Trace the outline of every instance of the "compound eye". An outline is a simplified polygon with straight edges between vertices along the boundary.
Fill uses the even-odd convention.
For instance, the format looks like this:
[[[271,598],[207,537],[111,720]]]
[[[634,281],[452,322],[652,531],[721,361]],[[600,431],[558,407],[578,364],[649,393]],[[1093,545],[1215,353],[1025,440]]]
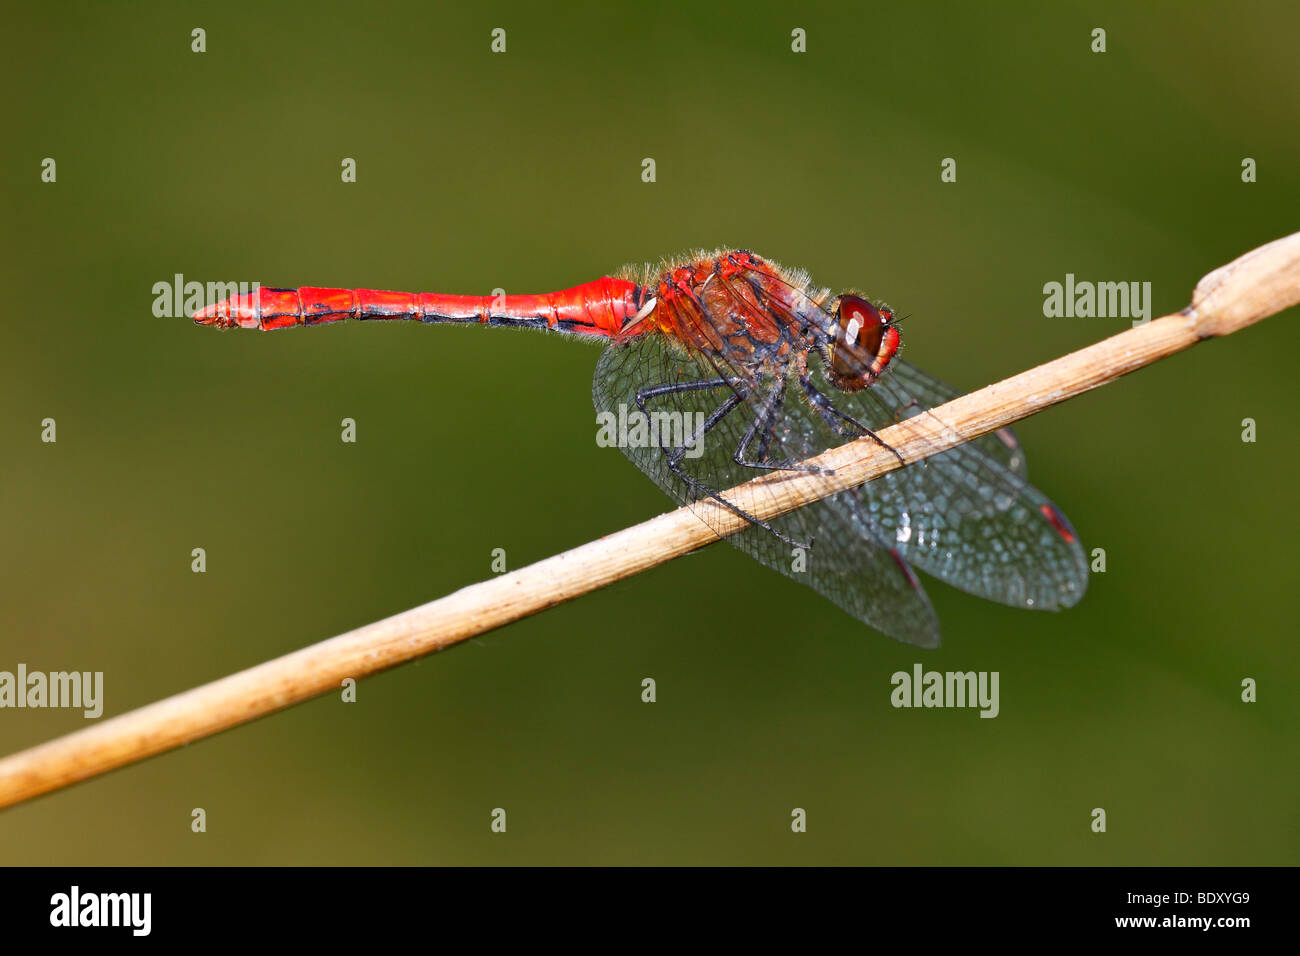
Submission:
[[[833,380],[842,388],[864,387],[871,380],[874,363],[878,356],[887,322],[870,302],[856,296],[844,295],[839,298],[836,314],[835,340],[830,347],[831,371]]]

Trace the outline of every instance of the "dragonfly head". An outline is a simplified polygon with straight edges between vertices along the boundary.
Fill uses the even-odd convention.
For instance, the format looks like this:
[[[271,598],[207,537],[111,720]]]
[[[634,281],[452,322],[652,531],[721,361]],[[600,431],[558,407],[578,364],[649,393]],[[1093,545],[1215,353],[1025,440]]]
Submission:
[[[865,299],[851,294],[842,294],[836,301],[830,342],[828,346],[828,376],[835,386],[846,392],[858,391],[868,386],[878,378],[898,351],[900,336],[891,311],[878,309]]]

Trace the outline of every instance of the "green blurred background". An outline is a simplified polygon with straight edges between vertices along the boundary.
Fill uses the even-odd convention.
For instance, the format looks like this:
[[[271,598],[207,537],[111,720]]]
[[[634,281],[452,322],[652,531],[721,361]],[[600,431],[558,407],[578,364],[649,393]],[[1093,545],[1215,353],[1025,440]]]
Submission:
[[[670,502],[615,450],[597,448],[589,390],[596,349],[524,332],[355,323],[272,335],[214,331],[151,315],[153,283],[173,277],[465,292],[546,291],[697,246],[740,245],[910,311],[907,358],[963,388],[975,388],[1128,327],[1122,319],[1044,319],[1042,284],[1077,277],[1153,282],[1155,316],[1183,308],[1201,274],[1299,225],[1297,8],[1235,1],[1211,4],[889,4],[487,5],[248,3],[13,6],[6,12],[3,285],[11,302],[0,328],[2,668],[104,670],[110,716],[488,578],[494,547],[515,568],[664,511]],[[440,655],[360,683],[358,704],[322,699],[0,814],[0,862],[33,864],[441,863],[1293,864],[1300,861],[1294,539],[1299,338],[1295,312],[1173,358],[1021,424],[1032,476],[1109,562],[1077,609],[1034,615],[985,603],[926,579],[945,631],[942,650],[922,653],[869,631],[808,590],[719,545]],[[927,669],[1000,671],[1002,715],[891,709],[889,674],[920,661]],[[78,711],[0,711],[0,753],[87,725]],[[808,833],[790,833],[791,807],[808,810]],[[358,420],[357,444],[339,442],[341,418]],[[508,810],[508,834],[489,832],[492,808]],[[942,158],[958,159],[958,183],[940,183]],[[340,183],[341,158],[357,159],[358,183]],[[208,833],[190,833],[191,808],[207,809]],[[1242,678],[1258,680],[1259,703],[1240,702]],[[507,53],[488,52],[492,28],[507,29]],[[42,158],[57,159],[57,184],[39,182]],[[1108,810],[1108,833],[1089,831],[1092,808]],[[44,417],[57,419],[58,444],[40,443]],[[207,549],[208,573],[190,572],[193,547]],[[658,680],[658,703],[639,701],[645,676]],[[1108,53],[1089,52],[1096,26],[1108,30]],[[1258,160],[1258,183],[1239,180],[1245,156]],[[207,53],[190,53],[192,28],[207,30]],[[1244,417],[1258,420],[1258,443],[1240,441]],[[793,28],[807,30],[808,53],[790,52]],[[656,159],[658,182],[641,182],[642,158]]]

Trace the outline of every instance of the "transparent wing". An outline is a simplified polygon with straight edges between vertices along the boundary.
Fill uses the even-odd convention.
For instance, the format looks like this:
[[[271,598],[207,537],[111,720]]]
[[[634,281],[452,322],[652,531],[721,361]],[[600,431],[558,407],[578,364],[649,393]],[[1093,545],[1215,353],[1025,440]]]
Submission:
[[[829,447],[833,434],[824,426],[810,435],[801,430],[816,425],[788,412],[801,401],[791,395],[788,384],[774,379],[746,380],[736,370],[683,352],[657,334],[606,348],[598,364],[593,391],[596,408],[615,422],[643,421],[645,429],[623,429],[618,442],[624,453],[665,492],[682,504],[691,505],[764,472],[736,461],[738,449],[744,461],[792,464],[816,446]],[[898,550],[888,548],[889,530],[873,525],[873,516],[854,489],[734,534],[726,540],[762,563],[817,591],[859,620],[898,640],[924,647],[938,646],[939,634],[937,618],[917,578]],[[706,522],[713,509],[697,511]]]
[[[991,434],[874,479],[857,490],[876,527],[883,533],[883,544],[897,550],[909,563],[959,589],[1005,605],[1050,610],[1077,605],[1088,585],[1088,566],[1077,536],[1060,510],[1024,478],[1024,456],[1018,446]],[[906,386],[924,374],[902,363],[897,376],[885,376],[860,393],[832,393],[839,410],[875,430],[897,420],[930,413]],[[795,420],[815,415],[809,408],[790,405],[785,412]],[[816,367],[810,375],[820,390],[833,388]]]
[[[938,643],[936,618],[910,564],[975,595],[1009,605],[1048,609],[1074,605],[1087,587],[1087,566],[1077,537],[1058,508],[1025,481],[1025,458],[1013,433],[1004,429],[779,518],[757,523],[727,540],[763,563],[813,588],[860,620],[900,640],[928,647]],[[796,473],[801,461],[848,440],[922,413],[956,396],[957,392],[897,358],[874,385],[854,393],[842,392],[828,380],[817,350],[810,351],[805,373],[797,360],[764,372],[728,364],[721,347],[706,355],[687,351],[665,335],[649,334],[610,345],[601,356],[592,390],[597,410],[620,422],[640,420],[643,429],[621,435],[618,444],[635,464],[676,500],[687,505],[710,498],[741,513],[718,493],[770,470]],[[728,314],[704,313],[715,337],[765,313],[824,330],[833,324],[815,297],[799,296],[799,314],[791,311],[792,298],[775,299],[760,282],[737,282],[730,300],[714,298]],[[709,521],[713,509],[699,509],[702,519]]]
[[[1072,606],[1080,600],[1087,587],[1087,562],[1076,534],[1059,508],[1026,481],[1026,461],[1018,440],[1010,429],[1002,429],[870,482],[859,489],[862,505],[872,513],[872,527],[884,532],[882,543],[916,566],[954,586],[987,599],[1014,606],[1049,609]],[[809,384],[834,404],[837,412],[874,431],[957,398],[957,391],[896,357],[879,380],[859,392],[841,392],[828,381],[816,352],[809,361]],[[810,438],[800,457],[863,433],[843,423],[829,439],[815,428],[821,417],[809,403],[789,402],[782,412],[795,421],[787,422],[785,433]],[[813,300],[800,296],[805,318],[815,327],[830,328],[833,319]],[[779,310],[781,303],[768,300],[760,306]],[[755,284],[754,293],[762,299],[765,290]]]
[[[926,410],[937,407],[963,394],[905,361],[895,358],[886,369],[885,375],[870,388],[878,391],[875,397],[885,394],[889,396],[880,404],[882,412],[886,410],[885,406],[900,405],[898,418],[907,418]],[[1003,428],[974,440],[970,444],[979,449],[1018,476],[1027,478],[1027,462],[1017,436],[1011,428]]]
[[[893,531],[893,545],[910,563],[954,586],[978,596],[1012,606],[1052,609],[1074,606],[1086,592],[1088,569],[1083,549],[1070,523],[1049,499],[1025,480],[1024,457],[1014,436],[1004,437],[994,433],[884,476],[863,486],[865,500],[876,514],[878,524]],[[912,388],[929,377],[901,362],[894,376],[886,375],[862,393],[836,396],[837,403],[850,415],[869,417],[885,407],[905,408],[902,418],[920,414]]]

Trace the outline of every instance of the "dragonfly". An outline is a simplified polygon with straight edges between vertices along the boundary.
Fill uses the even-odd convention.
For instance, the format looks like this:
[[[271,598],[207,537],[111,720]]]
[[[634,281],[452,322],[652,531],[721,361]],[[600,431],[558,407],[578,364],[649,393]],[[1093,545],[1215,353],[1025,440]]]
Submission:
[[[273,330],[354,320],[473,324],[545,330],[603,344],[592,384],[598,422],[621,422],[614,444],[661,489],[716,527],[721,510],[746,518],[743,528],[725,539],[760,562],[817,591],[856,619],[897,640],[921,647],[939,646],[939,620],[914,568],[975,596],[1014,607],[1053,610],[1074,606],[1086,591],[1088,570],[1081,542],[1063,513],[1027,480],[1025,455],[1013,431],[1004,428],[780,516],[762,519],[727,499],[724,491],[762,474],[816,471],[805,460],[855,438],[879,439],[877,431],[940,406],[960,393],[901,359],[901,321],[885,302],[852,290],[837,294],[813,284],[806,272],[788,269],[747,250],[718,250],[635,268],[551,293],[478,296],[315,287],[259,288],[202,308],[192,317],[200,325]]]

